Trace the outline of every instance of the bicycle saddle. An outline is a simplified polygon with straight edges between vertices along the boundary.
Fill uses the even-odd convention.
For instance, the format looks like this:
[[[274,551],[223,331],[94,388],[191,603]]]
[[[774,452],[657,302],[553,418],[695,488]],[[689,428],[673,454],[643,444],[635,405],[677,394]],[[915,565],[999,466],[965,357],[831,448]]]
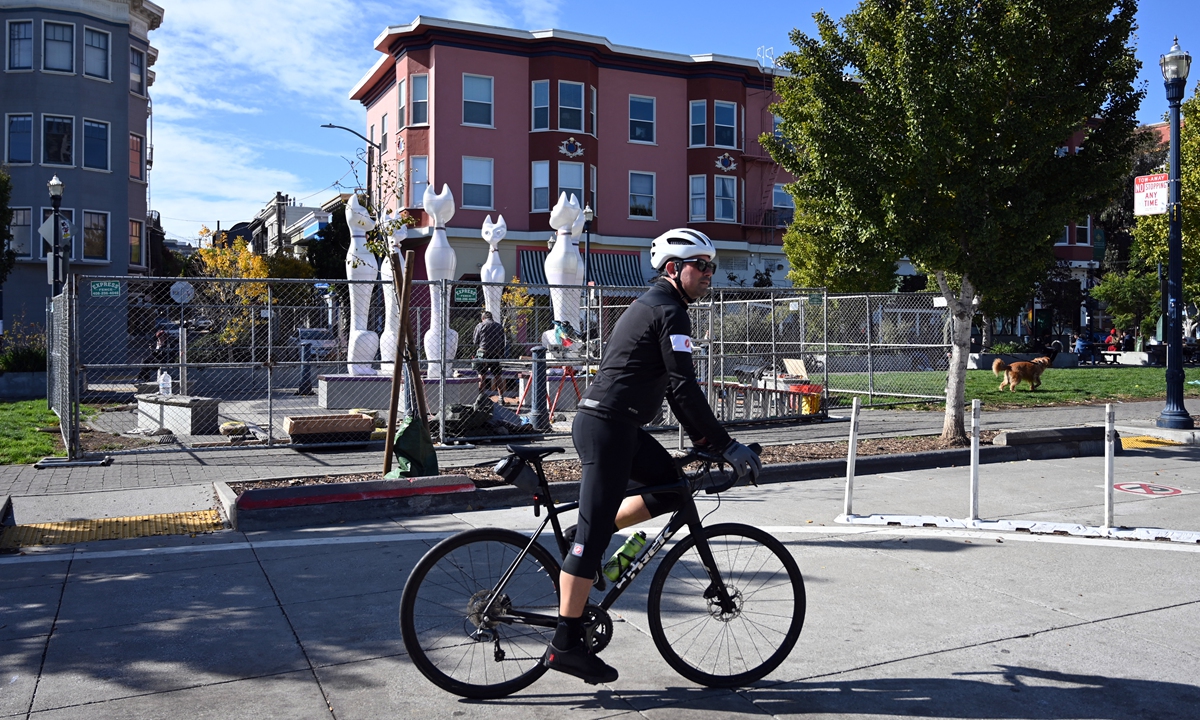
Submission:
[[[538,461],[552,454],[565,452],[562,447],[545,447],[529,445],[518,445],[510,444],[506,446],[508,450],[522,459],[528,461]]]

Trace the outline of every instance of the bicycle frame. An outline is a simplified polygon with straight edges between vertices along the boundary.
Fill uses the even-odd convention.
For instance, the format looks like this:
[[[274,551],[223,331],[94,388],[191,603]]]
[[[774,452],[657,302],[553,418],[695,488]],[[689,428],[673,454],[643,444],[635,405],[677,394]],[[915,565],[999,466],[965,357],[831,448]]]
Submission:
[[[709,546],[702,532],[703,528],[687,478],[682,475],[676,483],[650,486],[640,486],[626,491],[626,497],[651,493],[677,493],[683,497],[683,506],[671,514],[665,526],[615,581],[598,606],[605,611],[609,609],[677,532],[686,526],[696,538],[696,547],[711,583],[704,596],[716,600],[723,610],[732,611],[734,604],[721,578]],[[551,498],[540,460],[533,461],[539,478],[540,492],[534,495],[534,515],[540,515],[540,508],[544,505],[548,514],[533,533],[530,540],[501,577],[492,591],[491,598],[481,614],[486,620],[514,624],[553,628],[557,625],[557,616],[513,610],[513,614],[491,617],[489,612],[522,561],[548,525],[552,526],[560,555],[565,556],[568,550],[557,515],[579,508],[578,501],[555,506]]]

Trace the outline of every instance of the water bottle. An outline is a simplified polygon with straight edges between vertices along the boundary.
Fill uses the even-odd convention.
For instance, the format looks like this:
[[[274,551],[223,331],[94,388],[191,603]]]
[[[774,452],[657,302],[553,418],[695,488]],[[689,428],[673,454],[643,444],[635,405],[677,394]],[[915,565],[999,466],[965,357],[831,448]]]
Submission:
[[[602,572],[609,581],[615,582],[620,576],[632,563],[646,543],[646,533],[639,531],[629,537],[629,538],[603,567]]]
[[[160,371],[158,378],[159,394],[164,396],[168,396],[172,394],[172,379],[169,373],[165,371]]]

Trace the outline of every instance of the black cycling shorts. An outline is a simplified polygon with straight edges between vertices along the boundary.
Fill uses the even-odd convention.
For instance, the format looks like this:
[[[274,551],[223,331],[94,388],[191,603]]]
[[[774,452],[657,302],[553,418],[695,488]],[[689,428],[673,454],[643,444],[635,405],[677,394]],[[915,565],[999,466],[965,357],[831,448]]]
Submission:
[[[608,545],[616,529],[614,522],[630,482],[641,485],[657,485],[673,482],[678,476],[674,461],[665,449],[647,432],[632,422],[604,418],[582,411],[576,414],[572,430],[573,442],[581,460],[582,474],[579,497],[579,515],[575,540],[562,565],[564,572],[577,577],[592,578],[602,565]],[[683,496],[676,493],[649,493],[642,496],[652,516],[671,512],[679,506]]]

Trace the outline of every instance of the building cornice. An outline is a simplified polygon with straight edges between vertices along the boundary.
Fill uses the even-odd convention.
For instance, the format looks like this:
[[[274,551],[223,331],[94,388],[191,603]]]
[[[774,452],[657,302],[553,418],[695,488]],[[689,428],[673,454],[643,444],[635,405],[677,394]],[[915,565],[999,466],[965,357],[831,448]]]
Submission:
[[[149,32],[160,27],[164,16],[164,9],[149,0],[0,0],[0,8],[29,8],[76,13],[86,15],[117,24],[124,24],[130,26],[130,32],[145,39]]]

